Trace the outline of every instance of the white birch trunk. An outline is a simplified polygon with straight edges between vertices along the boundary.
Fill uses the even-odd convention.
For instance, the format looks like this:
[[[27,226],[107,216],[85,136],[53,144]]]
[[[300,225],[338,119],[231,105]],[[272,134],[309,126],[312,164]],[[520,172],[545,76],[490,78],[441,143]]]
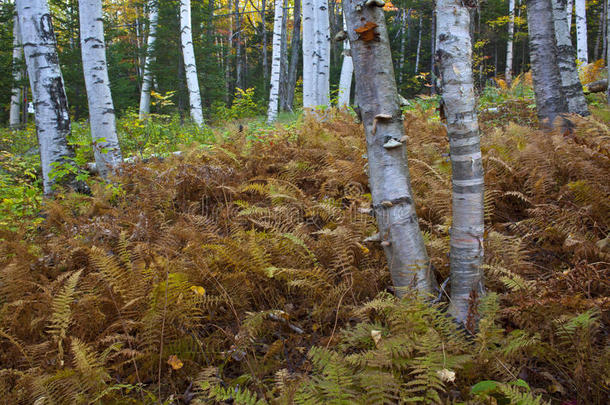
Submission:
[[[303,27],[303,39],[302,43],[303,55],[303,108],[308,109],[315,108],[317,102],[315,90],[316,88],[316,77],[313,73],[317,71],[317,59],[315,56],[315,47],[314,4],[314,0],[304,0],[302,5],[303,19],[302,23]]]
[[[180,17],[181,39],[182,51],[187,85],[189,97],[190,111],[191,118],[196,125],[201,126],[204,124],[203,117],[201,99],[195,58],[193,45],[191,25],[191,4],[190,0],[180,0]]]
[[[351,90],[353,71],[353,64],[349,40],[344,41],[343,56],[343,60],[342,64],[339,88],[338,103],[339,107],[349,106],[350,102]],[[347,27],[344,19],[343,29],[347,32]]]
[[[505,78],[506,84],[510,85],[512,81],[513,50],[514,32],[514,25],[515,15],[514,11],[515,5],[515,0],[509,0],[509,12],[508,31],[508,35],[506,57]]]
[[[583,63],[588,63],[588,53],[587,30],[586,5],[586,0],[575,0],[576,29],[577,39],[577,58]]]
[[[283,0],[275,0],[274,24],[272,46],[272,61],[270,85],[270,93],[268,109],[267,123],[271,123],[276,120],[278,112],[279,96],[281,63],[282,59],[281,55],[282,35],[282,25],[284,9],[283,8]]]
[[[571,31],[572,20],[573,12],[573,1],[575,0],[567,0],[566,10],[568,25]]]
[[[105,178],[121,164],[122,158],[116,128],[115,113],[111,93],[106,59],[102,13],[102,0],[79,0],[80,31],[82,60],[89,110],[90,126],[96,165],[101,176]]]
[[[567,102],[569,112],[583,116],[589,115],[588,107],[578,73],[577,67],[575,61],[575,54],[571,39],[569,27],[566,16],[565,8],[566,4],[565,0],[551,0],[551,3],[557,48],[557,62],[561,78],[562,88],[563,94]]]
[[[56,41],[47,0],[17,0],[17,7],[22,41],[35,109],[35,117],[43,178],[43,186],[44,194],[48,196],[53,194],[53,186],[56,181],[49,176],[55,165],[63,164],[67,159],[74,157],[74,152],[67,142],[66,137],[70,132],[71,126],[68,106],[56,48]]]
[[[315,26],[315,51],[317,59],[316,68],[316,106],[330,106],[330,85],[329,81],[330,77],[330,28],[328,4],[328,0],[315,0],[314,18]]]
[[[156,33],[158,18],[158,5],[156,0],[150,0],[148,5],[149,11],[149,29],[147,41],[146,54],[143,73],[143,77],[139,110],[139,118],[142,120],[146,118],[150,112],[151,95],[151,91],[153,83],[153,77],[151,67],[155,60],[154,51],[154,47],[156,39]]]
[[[20,125],[20,116],[22,92],[19,83],[21,80],[21,69],[17,67],[21,61],[23,52],[21,44],[21,39],[19,27],[19,21],[17,15],[15,15],[13,24],[13,50],[12,54],[13,68],[13,76],[14,86],[12,90],[9,117],[9,126],[14,129]]]
[[[484,210],[484,183],[479,131],[472,72],[472,51],[470,31],[470,11],[460,0],[437,0],[437,58],[440,62],[441,87],[449,140],[452,169],[452,206],[453,218],[450,236],[451,299],[449,311],[456,319],[472,330],[476,316],[476,307],[483,293],[483,273],[480,267],[483,260]]]
[[[393,283],[396,288],[396,294],[400,297],[404,296],[408,289],[415,289],[425,295],[434,292],[436,285],[420,229],[412,194],[406,154],[406,141],[402,119],[384,13],[380,7],[362,7],[361,0],[343,0],[343,7],[352,54],[356,84],[356,93],[361,112],[367,146],[369,182],[381,243],[384,249]],[[365,42],[354,29],[363,27],[366,21],[377,25],[374,29],[378,39]]]
[[[405,54],[406,32],[405,33],[408,22],[408,18],[407,15],[410,15],[410,8],[408,11],[403,9],[402,14],[400,33],[401,38],[400,43],[399,67],[399,85],[403,85],[403,74]]]
[[[417,76],[419,68],[420,52],[421,48],[422,26],[422,17],[420,12],[419,21],[419,26],[418,39],[416,51],[416,56],[414,72]]]

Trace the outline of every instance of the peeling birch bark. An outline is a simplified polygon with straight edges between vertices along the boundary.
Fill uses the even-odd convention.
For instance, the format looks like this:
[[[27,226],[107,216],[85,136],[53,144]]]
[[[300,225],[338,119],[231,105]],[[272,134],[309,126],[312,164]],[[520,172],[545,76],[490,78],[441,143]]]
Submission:
[[[270,86],[270,93],[267,117],[267,123],[272,123],[277,119],[279,99],[280,73],[281,65],[282,20],[284,11],[282,0],[275,0],[274,23],[272,57],[272,66]]]
[[[531,66],[538,118],[541,126],[547,128],[553,127],[556,118],[562,114],[568,112],[567,104],[562,91],[560,74],[557,62],[557,49],[552,19],[551,0],[526,0],[529,37],[529,43]]]
[[[410,184],[403,125],[384,14],[380,7],[363,7],[358,0],[344,0],[343,4],[348,36],[350,41],[356,82],[356,90],[366,137],[369,169],[369,183],[381,241],[386,257],[394,286],[399,297],[405,295],[407,289],[415,289],[424,295],[432,293],[437,286],[421,234]],[[365,29],[367,23],[371,28],[370,35],[360,35],[355,29]],[[392,141],[400,143],[399,147],[385,148]]]
[[[19,21],[16,14],[13,20],[13,49],[12,53],[13,71],[13,79],[14,85],[12,89],[9,116],[9,126],[12,128],[16,128],[20,126],[20,118],[22,93],[21,88],[18,84],[21,80],[21,70],[17,67],[21,61],[23,52],[21,42],[21,37],[19,27]]]
[[[150,95],[153,83],[153,78],[151,66],[155,62],[154,49],[156,38],[156,33],[158,18],[158,6],[156,0],[149,0],[148,6],[149,20],[149,29],[147,41],[146,54],[143,73],[143,77],[139,109],[139,119],[142,120],[146,118],[150,112],[151,95]]]
[[[314,10],[315,38],[315,57],[317,57],[316,68],[316,88],[315,92],[316,98],[316,106],[330,106],[330,28],[328,4],[328,0],[314,0],[315,6]]]
[[[80,36],[83,68],[88,101],[91,133],[96,164],[100,174],[104,179],[122,163],[122,157],[116,129],[115,113],[111,93],[106,59],[102,13],[102,0],[79,0]]]
[[[182,51],[187,85],[189,97],[190,113],[193,122],[199,126],[204,125],[200,92],[192,38],[191,21],[191,4],[190,0],[180,0],[180,17],[181,37]]]
[[[579,76],[575,60],[575,54],[570,35],[566,11],[566,0],[551,0],[556,43],[557,45],[557,62],[561,78],[562,88],[562,92],[566,99],[569,112],[583,116],[590,115]]]
[[[18,14],[25,57],[35,109],[35,117],[43,178],[43,189],[46,196],[52,195],[55,182],[50,176],[54,166],[59,165],[74,157],[74,151],[67,142],[66,138],[71,129],[71,125],[67,100],[56,47],[56,41],[48,5],[46,0],[17,0],[17,6]]]
[[[484,212],[484,185],[482,159],[472,71],[472,51],[470,31],[470,11],[460,0],[437,0],[437,59],[440,63],[441,91],[448,132],[452,170],[452,207],[453,219],[450,234],[451,299],[449,311],[456,319],[471,329],[476,318],[478,302],[484,293],[482,264],[483,260]]]

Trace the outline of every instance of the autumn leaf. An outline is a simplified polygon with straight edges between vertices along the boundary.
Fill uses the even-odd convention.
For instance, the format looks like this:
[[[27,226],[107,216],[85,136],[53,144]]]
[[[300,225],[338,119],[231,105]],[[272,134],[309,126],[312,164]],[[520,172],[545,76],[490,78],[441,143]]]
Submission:
[[[172,369],[177,370],[183,367],[183,362],[175,355],[170,355],[166,363],[172,367]]]
[[[382,332],[379,330],[371,330],[371,337],[376,345],[377,347],[382,337]]]
[[[369,42],[374,40],[378,38],[379,34],[375,32],[375,28],[379,26],[375,22],[368,21],[361,27],[354,30],[359,35],[359,39],[363,40],[365,42]]]
[[[387,12],[390,11],[397,11],[398,9],[398,8],[394,6],[392,2],[388,1],[389,2],[386,2],[382,9]]]
[[[201,296],[205,295],[206,291],[202,286],[196,286],[194,285],[190,287],[190,290],[194,292],[197,295],[201,295]]]

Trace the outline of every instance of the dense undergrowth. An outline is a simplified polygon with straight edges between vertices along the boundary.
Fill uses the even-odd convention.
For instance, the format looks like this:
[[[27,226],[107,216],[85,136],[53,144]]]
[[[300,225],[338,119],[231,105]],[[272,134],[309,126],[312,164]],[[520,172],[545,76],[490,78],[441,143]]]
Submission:
[[[307,119],[271,130],[229,125],[213,144],[194,144],[177,156],[124,166],[122,175],[109,185],[93,184],[93,197],[66,193],[43,203],[43,216],[22,216],[24,222],[0,234],[0,402],[9,404],[140,403],[439,403],[604,403],[610,381],[610,351],[608,347],[610,195],[610,141],[607,124],[595,118],[575,118],[574,132],[550,134],[503,120],[508,108],[524,122],[534,122],[534,112],[525,101],[510,101],[482,114],[482,145],[486,175],[486,281],[489,293],[480,309],[480,328],[473,336],[457,328],[445,314],[443,302],[431,306],[413,298],[393,299],[382,249],[362,241],[376,230],[374,219],[364,212],[369,205],[363,132],[351,115],[329,110],[323,122]],[[405,114],[411,175],[425,240],[441,284],[448,276],[449,229],[451,224],[450,167],[445,129],[423,104]]]

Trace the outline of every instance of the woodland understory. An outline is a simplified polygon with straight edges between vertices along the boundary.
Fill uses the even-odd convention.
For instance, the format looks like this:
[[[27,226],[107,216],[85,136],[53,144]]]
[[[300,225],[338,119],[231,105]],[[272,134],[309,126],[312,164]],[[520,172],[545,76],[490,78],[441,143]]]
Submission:
[[[92,196],[66,192],[44,202],[41,212],[22,218],[20,225],[0,233],[0,404],[253,403],[510,403],[603,404],[609,393],[610,351],[608,344],[610,297],[610,141],[606,109],[587,117],[572,117],[574,129],[549,133],[538,130],[534,112],[523,99],[481,113],[481,143],[485,172],[485,280],[488,294],[481,301],[477,331],[460,329],[445,312],[447,293],[432,298],[433,303],[409,295],[400,301],[393,296],[385,257],[379,243],[363,241],[376,231],[375,218],[370,216],[363,129],[352,114],[329,108],[321,119],[302,117],[260,135],[246,121],[215,132],[216,142],[183,147],[180,155],[126,164],[110,185],[93,181]],[[449,277],[449,229],[451,225],[451,172],[446,131],[432,108],[416,107],[404,112],[412,184],[420,223],[439,285]]]

